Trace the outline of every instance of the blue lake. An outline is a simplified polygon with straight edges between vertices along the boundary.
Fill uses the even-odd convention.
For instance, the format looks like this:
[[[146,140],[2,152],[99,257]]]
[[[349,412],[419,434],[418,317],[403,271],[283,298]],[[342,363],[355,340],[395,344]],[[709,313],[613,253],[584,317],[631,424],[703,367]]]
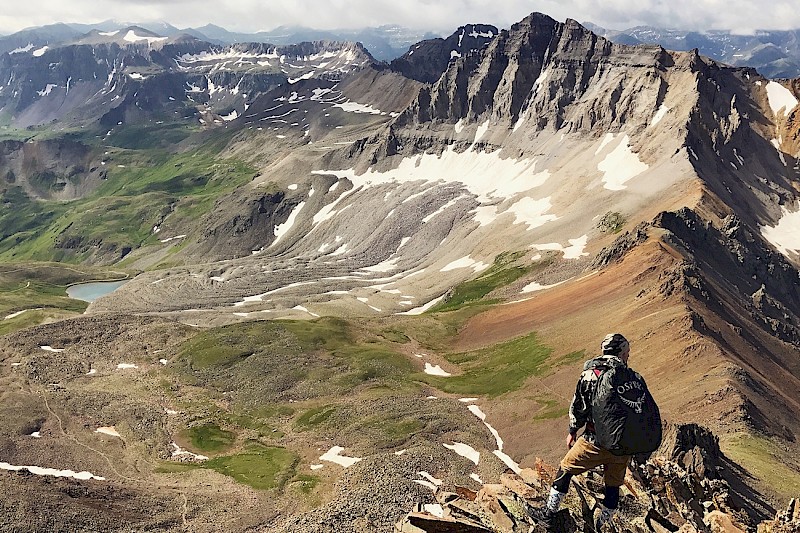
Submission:
[[[67,288],[67,293],[69,297],[83,301],[92,302],[101,297],[112,292],[130,280],[121,280],[123,281],[103,282],[93,282],[73,285]]]

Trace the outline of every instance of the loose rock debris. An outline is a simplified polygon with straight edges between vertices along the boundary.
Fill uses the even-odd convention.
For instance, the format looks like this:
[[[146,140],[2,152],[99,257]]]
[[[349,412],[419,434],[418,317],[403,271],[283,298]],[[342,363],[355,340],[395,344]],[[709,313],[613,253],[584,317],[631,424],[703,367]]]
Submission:
[[[693,425],[670,428],[666,442],[655,456],[644,462],[634,462],[628,471],[621,493],[620,506],[613,520],[613,526],[604,526],[603,532],[595,532],[595,513],[601,502],[598,498],[603,492],[602,474],[598,469],[573,478],[572,486],[556,518],[555,532],[564,533],[740,533],[756,531],[760,533],[800,533],[800,503],[793,498],[787,510],[778,512],[773,520],[763,520],[765,513],[746,503],[739,507],[735,502],[742,502],[741,495],[735,493],[724,476],[727,464],[713,435]],[[537,459],[534,468],[521,469],[519,475],[510,470],[502,474],[498,483],[486,484],[477,492],[459,486],[454,493],[436,489],[433,494],[442,511],[432,515],[422,503],[396,524],[394,533],[544,533],[545,529],[530,517],[529,509],[545,504],[555,470]]]

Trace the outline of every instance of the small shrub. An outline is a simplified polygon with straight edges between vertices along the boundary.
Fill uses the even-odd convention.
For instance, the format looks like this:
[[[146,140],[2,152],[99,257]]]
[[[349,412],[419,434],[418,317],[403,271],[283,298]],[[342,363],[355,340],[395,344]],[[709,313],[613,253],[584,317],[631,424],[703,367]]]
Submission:
[[[620,212],[606,212],[601,218],[597,225],[598,229],[605,233],[618,233],[624,225],[626,221],[625,217]]]

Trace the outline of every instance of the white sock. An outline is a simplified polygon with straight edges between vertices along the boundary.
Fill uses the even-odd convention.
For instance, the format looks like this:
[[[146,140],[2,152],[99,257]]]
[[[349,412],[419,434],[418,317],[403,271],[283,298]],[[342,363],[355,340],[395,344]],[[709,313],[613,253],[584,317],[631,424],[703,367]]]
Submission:
[[[550,491],[546,505],[546,509],[550,512],[554,513],[558,511],[560,505],[566,494],[560,492],[554,488],[551,487]]]
[[[597,519],[596,525],[598,529],[604,524],[611,520],[615,512],[615,509],[611,509],[604,506],[605,505],[599,504],[600,513]]]

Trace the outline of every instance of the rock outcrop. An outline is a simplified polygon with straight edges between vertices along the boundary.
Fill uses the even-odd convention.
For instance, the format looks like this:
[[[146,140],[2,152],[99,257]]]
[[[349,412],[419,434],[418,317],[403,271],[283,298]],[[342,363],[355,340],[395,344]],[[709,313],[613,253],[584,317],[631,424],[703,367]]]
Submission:
[[[393,60],[390,64],[391,69],[415,80],[431,84],[437,81],[446,70],[451,61],[468,55],[482,48],[498,34],[498,30],[495,26],[480,24],[472,24],[461,27],[445,39],[439,38],[422,41],[411,47],[407,53],[400,57]]]
[[[717,474],[715,461],[724,459],[718,447],[717,438],[705,429],[695,425],[668,427],[661,449],[644,463],[633,463],[626,476],[619,511],[613,521],[615,531],[636,533],[655,532],[712,533],[753,531],[768,532],[796,531],[800,524],[800,514],[793,499],[786,511],[778,513],[775,520],[766,520],[772,509],[756,509]],[[544,530],[529,515],[529,509],[545,504],[554,470],[537,459],[536,467],[523,469],[517,474],[507,470],[496,484],[486,484],[477,492],[458,487],[452,492],[437,492],[437,505],[419,506],[396,525],[397,533],[512,533]],[[556,530],[567,532],[594,531],[595,513],[601,502],[595,496],[602,491],[602,476],[593,470],[574,479],[564,505],[556,519]]]

